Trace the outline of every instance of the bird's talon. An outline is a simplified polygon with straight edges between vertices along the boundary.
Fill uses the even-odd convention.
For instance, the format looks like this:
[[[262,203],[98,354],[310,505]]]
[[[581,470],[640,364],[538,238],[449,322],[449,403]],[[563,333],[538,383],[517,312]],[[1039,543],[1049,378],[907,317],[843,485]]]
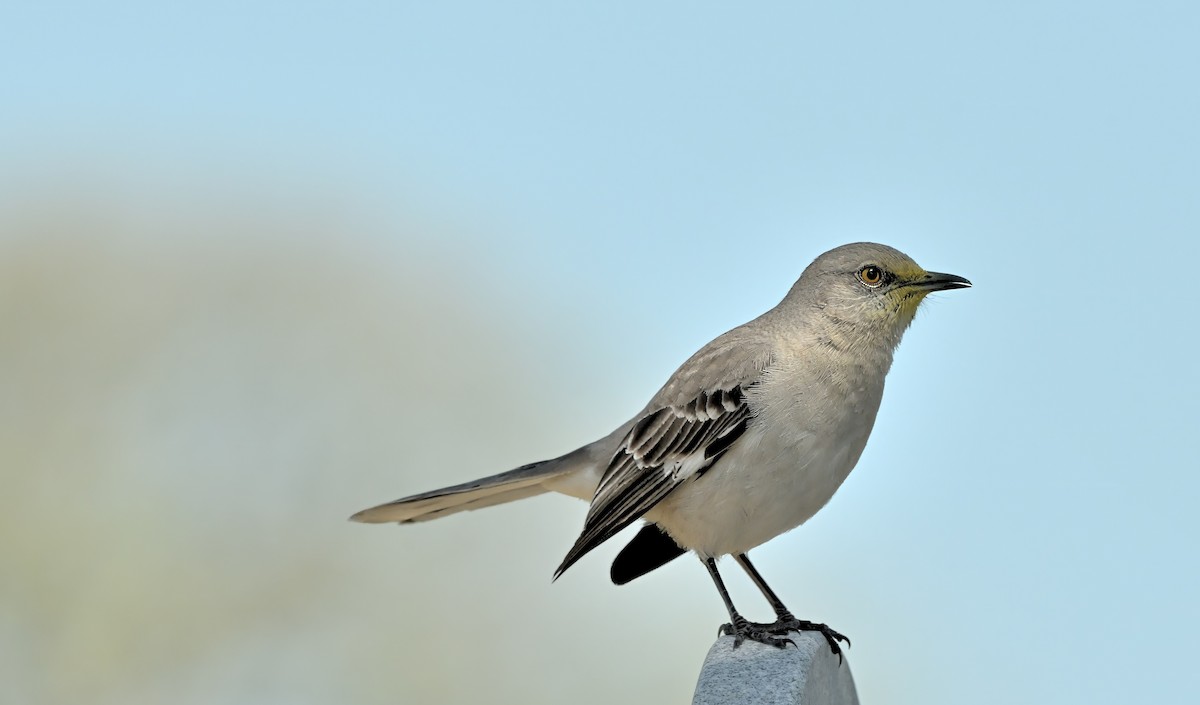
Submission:
[[[734,637],[733,648],[738,648],[747,640],[761,643],[778,648],[785,648],[789,643],[795,646],[795,642],[789,638],[773,633],[760,624],[751,622],[739,617],[734,623],[722,625],[721,631],[722,635],[730,635]]]
[[[793,617],[789,619],[781,619],[777,622],[768,624],[748,623],[748,627],[760,630],[768,634],[780,636],[794,631],[799,632],[813,631],[821,633],[830,647],[832,653],[839,657],[839,664],[843,662],[843,651],[838,641],[844,642],[848,648],[851,644],[850,639],[823,623],[816,623],[805,620],[800,620]]]

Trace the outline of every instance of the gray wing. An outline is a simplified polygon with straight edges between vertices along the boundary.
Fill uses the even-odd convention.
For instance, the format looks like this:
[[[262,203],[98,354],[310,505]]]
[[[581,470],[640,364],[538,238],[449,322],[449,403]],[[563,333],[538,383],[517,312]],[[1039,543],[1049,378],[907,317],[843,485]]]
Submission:
[[[588,513],[583,531],[555,573],[556,578],[584,555],[638,519],[680,485],[700,475],[715,463],[743,433],[750,415],[743,390],[740,386],[703,392],[688,404],[661,408],[641,418],[625,437],[600,482]]]
[[[743,347],[747,342],[737,329],[712,342],[681,367],[625,436],[610,461],[593,498],[582,533],[555,573],[555,579],[587,553],[638,519],[679,486],[702,475],[735,443],[745,430],[752,415],[745,396],[769,362],[769,353],[754,356]],[[699,384],[704,378],[721,380],[710,385]]]

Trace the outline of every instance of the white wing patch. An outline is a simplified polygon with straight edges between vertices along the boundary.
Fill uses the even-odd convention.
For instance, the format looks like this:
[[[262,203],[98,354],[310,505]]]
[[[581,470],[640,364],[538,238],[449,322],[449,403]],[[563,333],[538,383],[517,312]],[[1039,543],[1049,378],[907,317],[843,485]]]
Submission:
[[[703,452],[695,452],[663,468],[670,477],[673,482],[680,483],[688,479],[712,463],[705,457]]]

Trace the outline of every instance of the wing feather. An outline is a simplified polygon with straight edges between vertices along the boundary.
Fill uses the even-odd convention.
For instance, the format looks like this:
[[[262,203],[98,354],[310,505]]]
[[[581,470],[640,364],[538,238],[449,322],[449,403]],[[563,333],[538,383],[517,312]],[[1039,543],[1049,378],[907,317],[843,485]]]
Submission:
[[[685,403],[666,406],[649,412],[631,428],[611,460],[593,498],[582,533],[555,573],[556,578],[587,553],[641,517],[679,486],[699,476],[721,457],[744,431],[751,414],[739,383],[727,389],[703,390]]]

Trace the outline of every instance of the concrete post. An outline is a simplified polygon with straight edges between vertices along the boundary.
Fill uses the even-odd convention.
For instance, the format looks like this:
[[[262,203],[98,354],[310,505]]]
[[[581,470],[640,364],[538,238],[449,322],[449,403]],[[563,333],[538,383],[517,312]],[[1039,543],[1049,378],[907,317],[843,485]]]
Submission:
[[[744,642],[738,649],[733,649],[733,636],[720,636],[709,652],[701,671],[692,705],[859,705],[848,661],[840,664],[837,656],[833,655],[823,636],[814,632],[790,634],[796,645],[780,649],[755,642]]]

